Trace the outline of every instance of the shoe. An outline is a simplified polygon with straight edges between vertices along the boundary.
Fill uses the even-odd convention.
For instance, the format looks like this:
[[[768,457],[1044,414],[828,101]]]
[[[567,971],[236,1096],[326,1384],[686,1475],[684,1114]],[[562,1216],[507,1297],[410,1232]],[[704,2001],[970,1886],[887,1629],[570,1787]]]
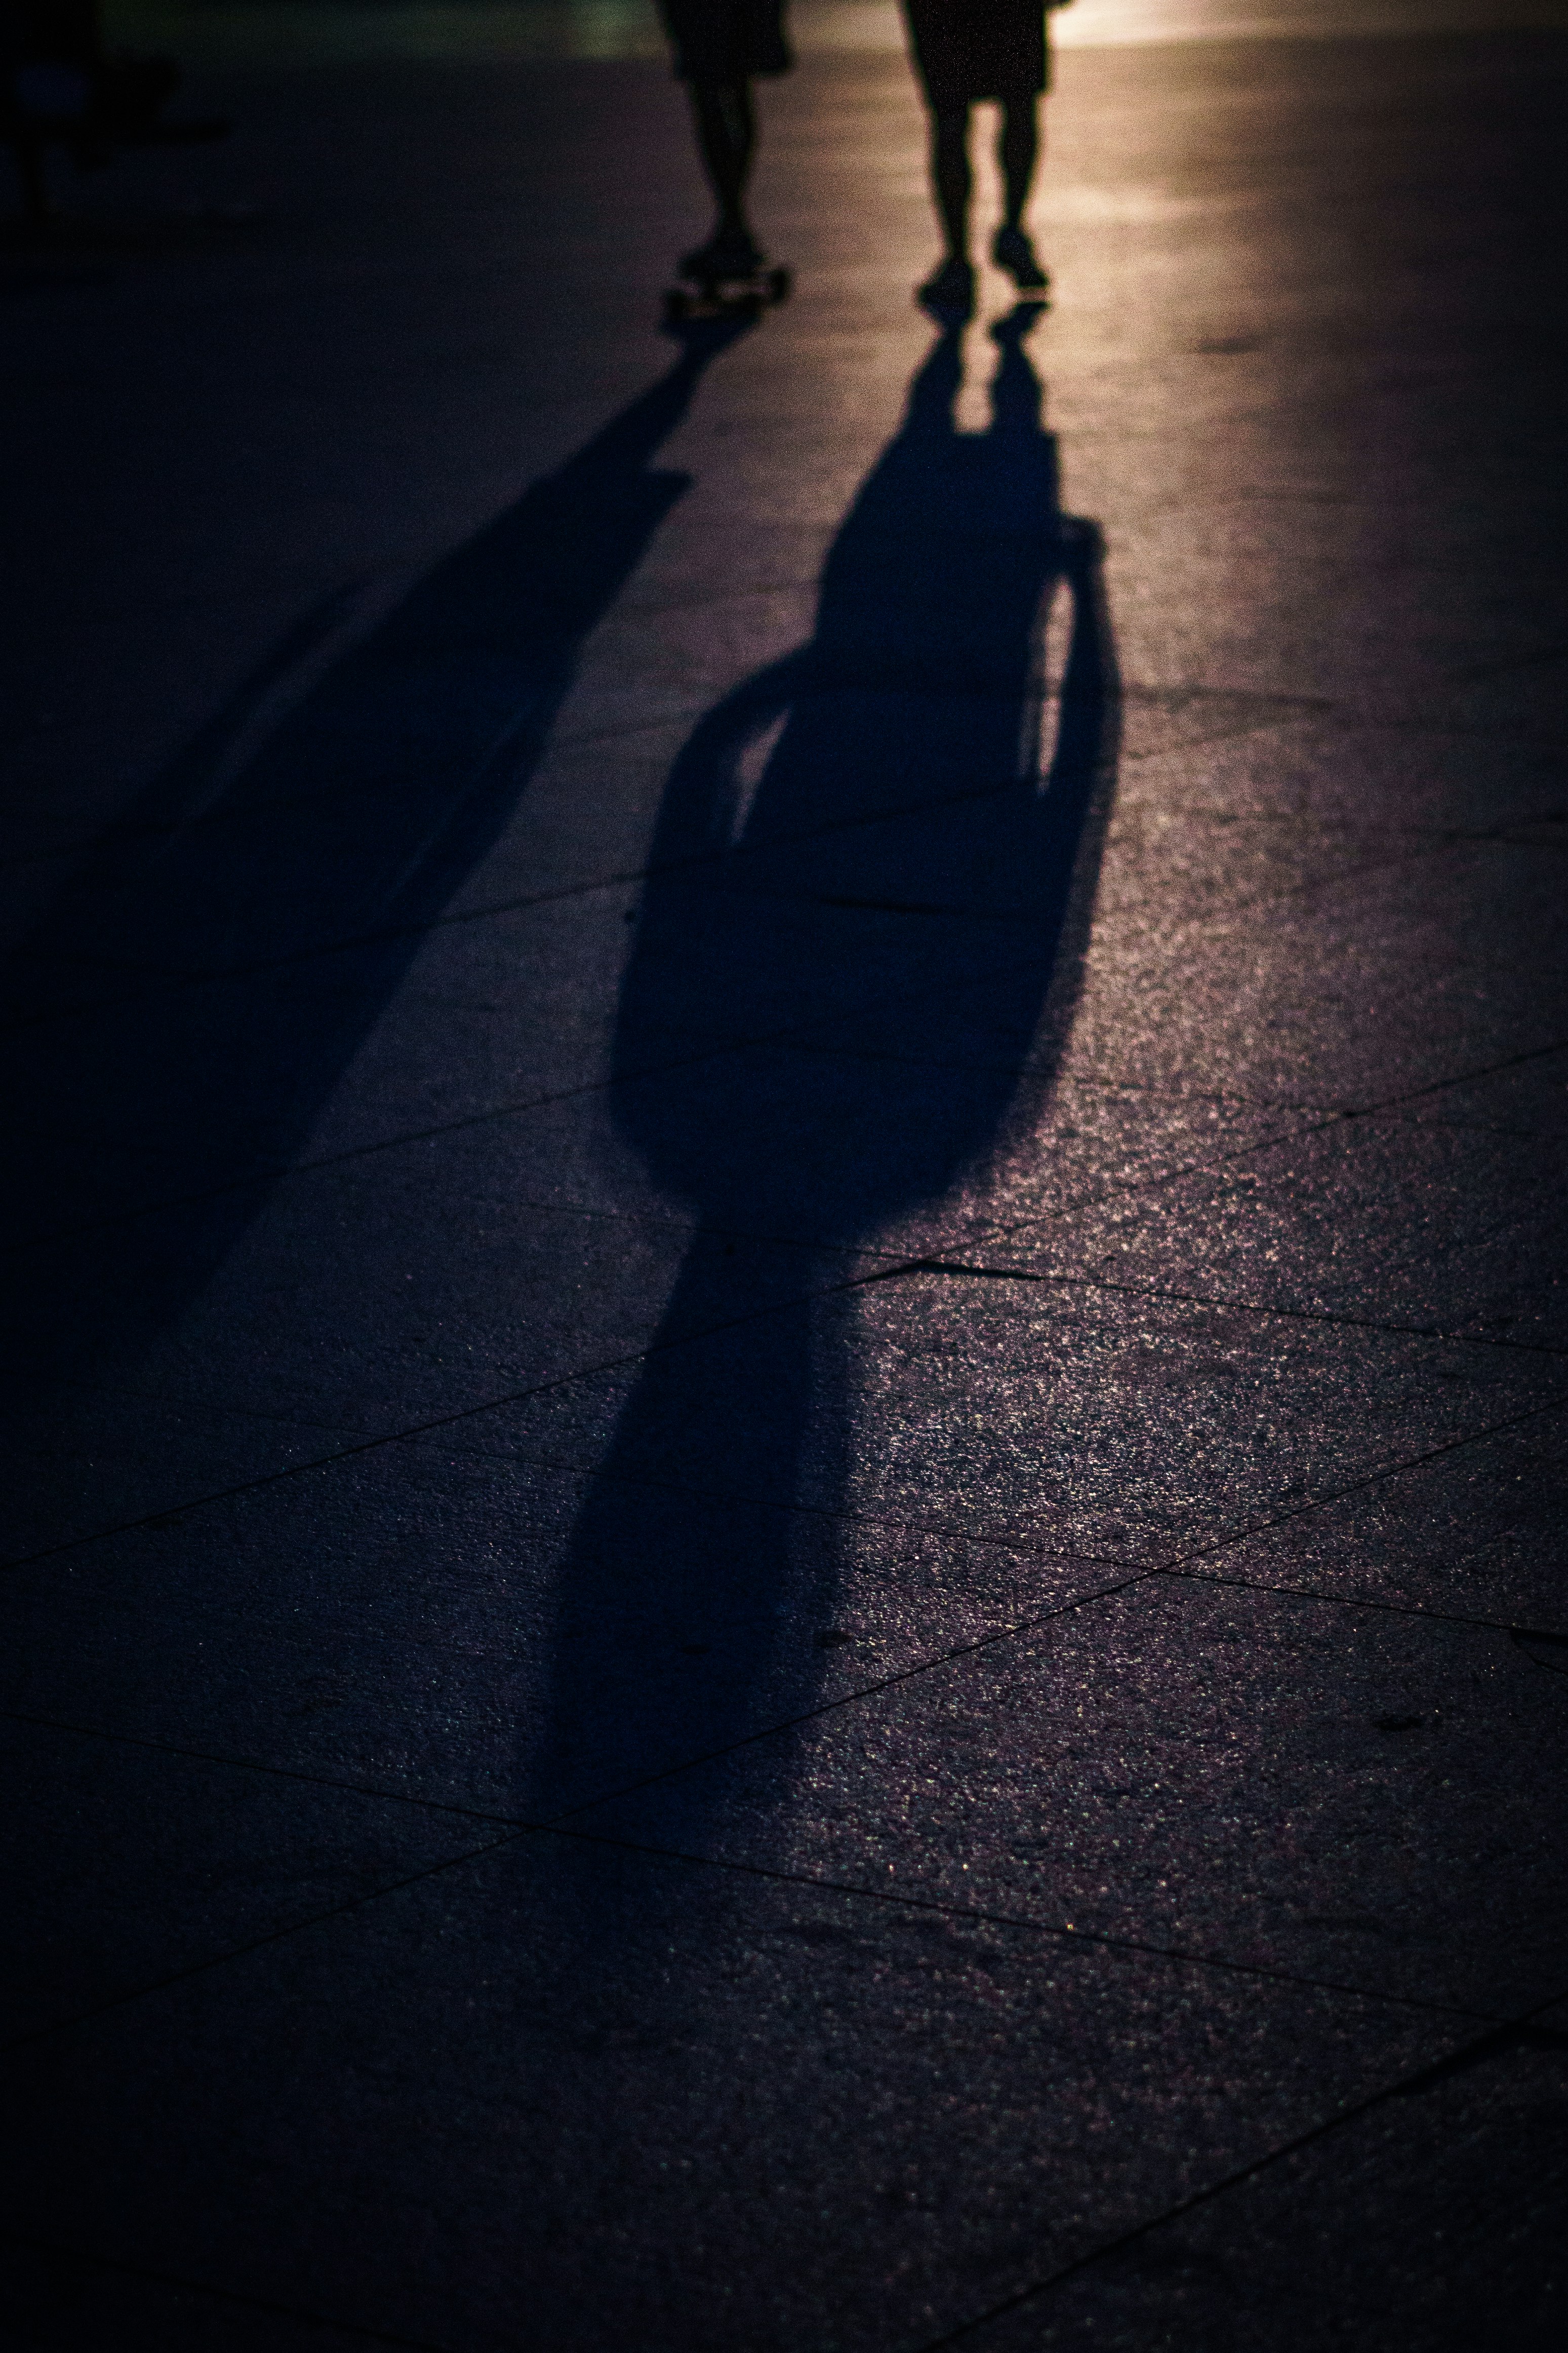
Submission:
[[[766,266],[766,253],[748,232],[720,232],[700,247],[682,257],[679,266],[680,277],[700,285],[755,278]]]
[[[957,256],[948,256],[934,273],[916,290],[916,302],[943,325],[963,324],[973,317],[975,306],[975,274],[972,264]]]
[[[998,229],[993,241],[992,257],[996,266],[1010,275],[1020,290],[1043,290],[1049,286],[1049,276],[1040,263],[1030,237],[1022,228],[1005,226]]]

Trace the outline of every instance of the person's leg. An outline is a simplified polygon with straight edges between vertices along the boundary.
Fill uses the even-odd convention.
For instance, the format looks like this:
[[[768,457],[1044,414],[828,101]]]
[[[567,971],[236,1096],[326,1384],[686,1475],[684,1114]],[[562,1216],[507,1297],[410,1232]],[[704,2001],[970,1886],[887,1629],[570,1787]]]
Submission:
[[[931,168],[934,194],[949,260],[963,262],[968,259],[968,226],[973,181],[969,154],[969,109],[938,112],[932,117]]]
[[[961,322],[972,315],[974,297],[974,271],[969,259],[969,216],[973,181],[969,154],[969,108],[932,110],[931,164],[933,193],[944,239],[944,254],[935,272],[917,289],[917,300],[946,326]]]
[[[1020,229],[1033,185],[1040,147],[1037,102],[1033,93],[1002,101],[996,153],[1004,185],[1004,225],[1010,229]]]
[[[1037,99],[1032,91],[1002,100],[997,144],[997,157],[1004,186],[1004,219],[992,244],[994,261],[1011,275],[1021,292],[1043,292],[1049,281],[1022,221],[1031,193],[1040,149]]]
[[[744,203],[756,144],[754,111],[749,84],[742,81],[725,85],[692,85],[690,95],[699,149],[716,203],[719,215],[714,244],[734,245],[752,241]]]

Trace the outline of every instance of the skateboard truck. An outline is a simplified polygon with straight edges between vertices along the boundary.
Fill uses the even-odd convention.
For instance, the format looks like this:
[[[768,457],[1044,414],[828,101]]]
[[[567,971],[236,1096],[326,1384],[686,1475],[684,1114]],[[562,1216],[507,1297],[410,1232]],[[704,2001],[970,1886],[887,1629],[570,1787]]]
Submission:
[[[785,300],[794,283],[790,270],[783,265],[767,265],[747,269],[721,271],[695,278],[693,281],[668,288],[663,299],[663,318],[666,325],[724,319],[752,319]]]

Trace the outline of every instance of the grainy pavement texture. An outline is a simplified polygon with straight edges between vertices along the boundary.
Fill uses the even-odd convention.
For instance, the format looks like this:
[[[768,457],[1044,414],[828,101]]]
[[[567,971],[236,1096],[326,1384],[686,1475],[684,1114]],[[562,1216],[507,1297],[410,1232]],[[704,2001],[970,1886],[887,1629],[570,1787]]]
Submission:
[[[919,100],[885,7],[802,8],[798,70],[764,91],[758,220],[798,288],[752,331],[661,335],[659,290],[706,220],[679,95],[637,5],[314,10],[280,2],[126,19],[185,57],[185,104],[234,118],[222,145],[134,154],[78,185],[49,243],[0,249],[6,364],[6,1523],[0,1642],[7,1972],[0,2321],[6,2347],[300,2353],[384,2344],[460,2353],[1521,2353],[1568,2342],[1568,1463],[1563,38],[1544,15],[1159,12],[1096,0],[1064,19],[1036,221],[1055,299],[1031,316],[987,269],[973,325],[940,335],[910,300],[934,255]]]

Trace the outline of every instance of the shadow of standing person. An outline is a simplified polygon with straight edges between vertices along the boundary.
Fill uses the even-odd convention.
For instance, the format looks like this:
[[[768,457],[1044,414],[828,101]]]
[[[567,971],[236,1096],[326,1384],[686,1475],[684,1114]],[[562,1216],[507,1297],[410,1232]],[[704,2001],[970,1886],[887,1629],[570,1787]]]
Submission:
[[[32,1398],[51,1373],[83,1383],[127,1379],[210,1280],[300,1156],[325,1105],[453,898],[504,831],[548,742],[588,637],[616,599],[690,478],[655,460],[687,410],[706,364],[742,330],[726,322],[689,328],[674,365],[572,457],[423,577],[375,628],[334,660],[252,750],[246,742],[273,696],[342,622],[342,596],[305,620],[89,851],[5,968],[0,993],[16,1036],[10,1062],[21,1138],[7,1177],[10,1235],[27,1254],[9,1293],[4,1339]]]
[[[1001,326],[989,431],[961,435],[952,415],[962,379],[958,336],[941,338],[915,378],[902,427],[862,486],[826,560],[811,643],[739,687],[700,722],[669,775],[618,1017],[615,1124],[665,1194],[688,1204],[699,1226],[655,1339],[626,1396],[563,1571],[553,1679],[534,1759],[531,1814],[541,1820],[795,1716],[818,1699],[834,1636],[856,1403],[847,1252],[872,1245],[989,1160],[1016,1104],[1022,1063],[1045,1018],[1066,1037],[1113,775],[1117,695],[1095,526],[1060,512],[1056,439],[1041,427],[1041,388],[1023,348],[1037,311],[1023,305]],[[647,1037],[703,1004],[724,1007],[730,1033],[769,1042],[711,1056],[680,1079],[638,1080]],[[801,1284],[837,1300],[774,1314],[749,1296],[745,1258],[713,1246],[723,1233],[806,1244]],[[876,1004],[897,1029],[896,1052],[826,1051],[806,1018],[826,987]],[[944,1066],[928,1039],[961,988],[1012,1051]],[[1040,779],[1044,617],[1058,586],[1070,607],[1054,755]]]

